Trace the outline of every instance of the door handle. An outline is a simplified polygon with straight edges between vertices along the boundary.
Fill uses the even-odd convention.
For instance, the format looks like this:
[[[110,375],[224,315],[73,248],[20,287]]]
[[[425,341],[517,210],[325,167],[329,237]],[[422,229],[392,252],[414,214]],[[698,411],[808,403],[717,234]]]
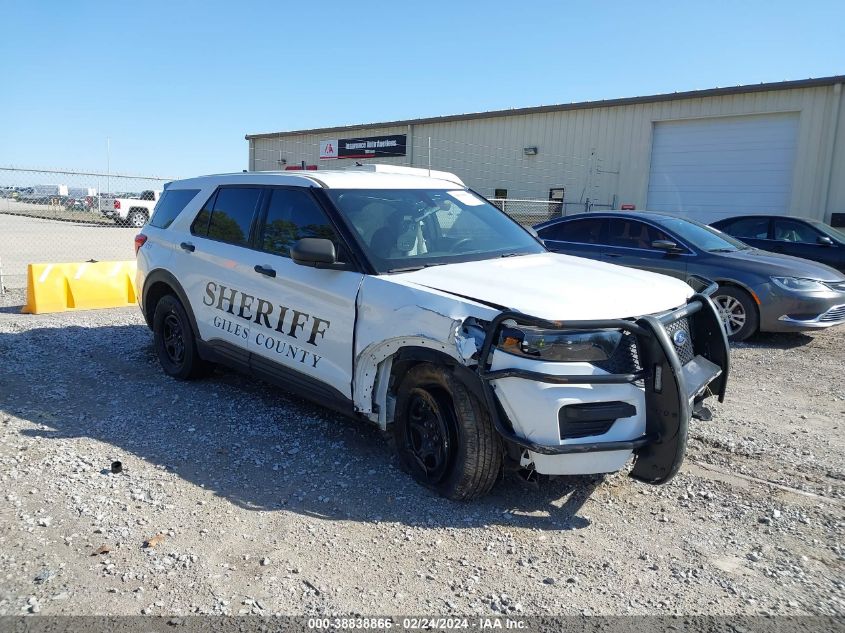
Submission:
[[[193,252],[195,251],[195,247],[192,243],[186,242],[181,242],[180,247],[184,250],[188,252]]]
[[[257,265],[254,268],[255,272],[269,277],[276,278],[276,272],[273,268]]]

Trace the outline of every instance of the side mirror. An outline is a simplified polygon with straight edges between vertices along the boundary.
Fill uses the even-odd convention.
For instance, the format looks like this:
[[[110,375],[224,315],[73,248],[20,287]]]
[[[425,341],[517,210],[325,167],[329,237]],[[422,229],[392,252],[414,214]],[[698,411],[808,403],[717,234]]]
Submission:
[[[335,247],[332,241],[324,238],[303,238],[298,241],[291,247],[290,251],[291,257],[296,264],[315,267],[329,267],[337,262]]]
[[[655,249],[666,251],[668,253],[677,253],[682,252],[682,248],[681,250],[676,243],[669,240],[656,240],[651,243],[651,247]]]
[[[833,239],[828,236],[820,236],[817,238],[817,242],[819,245],[826,246],[833,246],[834,244]]]

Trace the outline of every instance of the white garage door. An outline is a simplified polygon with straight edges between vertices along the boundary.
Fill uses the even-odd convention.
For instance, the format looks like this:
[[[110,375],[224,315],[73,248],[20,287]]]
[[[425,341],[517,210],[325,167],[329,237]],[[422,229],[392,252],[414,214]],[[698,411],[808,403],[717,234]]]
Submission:
[[[742,213],[785,213],[789,208],[798,125],[798,113],[698,119],[655,123],[654,127],[647,209],[678,212],[706,222]]]

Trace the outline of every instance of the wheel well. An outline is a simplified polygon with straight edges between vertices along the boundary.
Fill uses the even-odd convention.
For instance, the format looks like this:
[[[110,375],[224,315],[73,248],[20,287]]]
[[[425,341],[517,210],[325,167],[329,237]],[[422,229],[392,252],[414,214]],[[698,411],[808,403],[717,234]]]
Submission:
[[[475,371],[463,365],[455,358],[437,350],[420,347],[406,347],[397,351],[392,357],[392,362],[387,392],[389,396],[395,397],[403,378],[414,366],[424,363],[444,366],[450,368],[457,379],[466,386],[471,393],[483,401],[484,397],[481,381]],[[388,406],[388,423],[393,423],[392,408]],[[381,406],[387,403],[375,403]]]
[[[389,392],[394,393],[398,389],[398,385],[410,369],[416,365],[427,362],[434,364],[439,364],[449,366],[453,366],[457,364],[456,359],[444,353],[435,350],[419,347],[406,347],[400,349],[393,355],[393,359],[390,376],[390,383]]]
[[[152,325],[156,307],[160,299],[168,294],[177,295],[173,288],[165,282],[161,281],[157,281],[150,286],[145,293],[144,304],[144,316],[148,325],[152,330]]]
[[[739,283],[729,280],[716,280],[716,283],[721,287],[731,287],[742,291],[751,296],[753,302],[759,317],[759,305],[758,300],[755,293],[745,286]]]
[[[743,285],[729,280],[716,280],[720,288],[721,287],[730,287],[746,293],[751,297],[758,323],[758,330],[761,317],[759,301],[755,293]]]

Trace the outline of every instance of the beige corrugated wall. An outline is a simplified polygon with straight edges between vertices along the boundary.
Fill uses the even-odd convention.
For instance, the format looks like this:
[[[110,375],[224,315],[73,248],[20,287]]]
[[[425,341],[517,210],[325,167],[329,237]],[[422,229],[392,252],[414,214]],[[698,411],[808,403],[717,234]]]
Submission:
[[[249,168],[255,170],[283,169],[281,159],[288,165],[318,164],[320,169],[350,166],[351,160],[320,161],[319,140],[388,134],[408,134],[408,156],[373,161],[426,167],[429,163],[429,141],[431,137],[431,167],[456,172],[469,186],[490,197],[497,188],[506,189],[510,198],[547,198],[551,187],[566,187],[566,202],[582,202],[587,198],[599,204],[631,203],[642,209],[646,203],[653,124],[660,121],[780,112],[798,112],[799,128],[792,185],[790,214],[829,219],[832,212],[845,212],[845,102],[840,85],[745,93],[623,105],[387,127],[367,126],[358,130],[296,135],[269,135],[250,139]],[[522,149],[536,146],[538,154],[527,157]]]

